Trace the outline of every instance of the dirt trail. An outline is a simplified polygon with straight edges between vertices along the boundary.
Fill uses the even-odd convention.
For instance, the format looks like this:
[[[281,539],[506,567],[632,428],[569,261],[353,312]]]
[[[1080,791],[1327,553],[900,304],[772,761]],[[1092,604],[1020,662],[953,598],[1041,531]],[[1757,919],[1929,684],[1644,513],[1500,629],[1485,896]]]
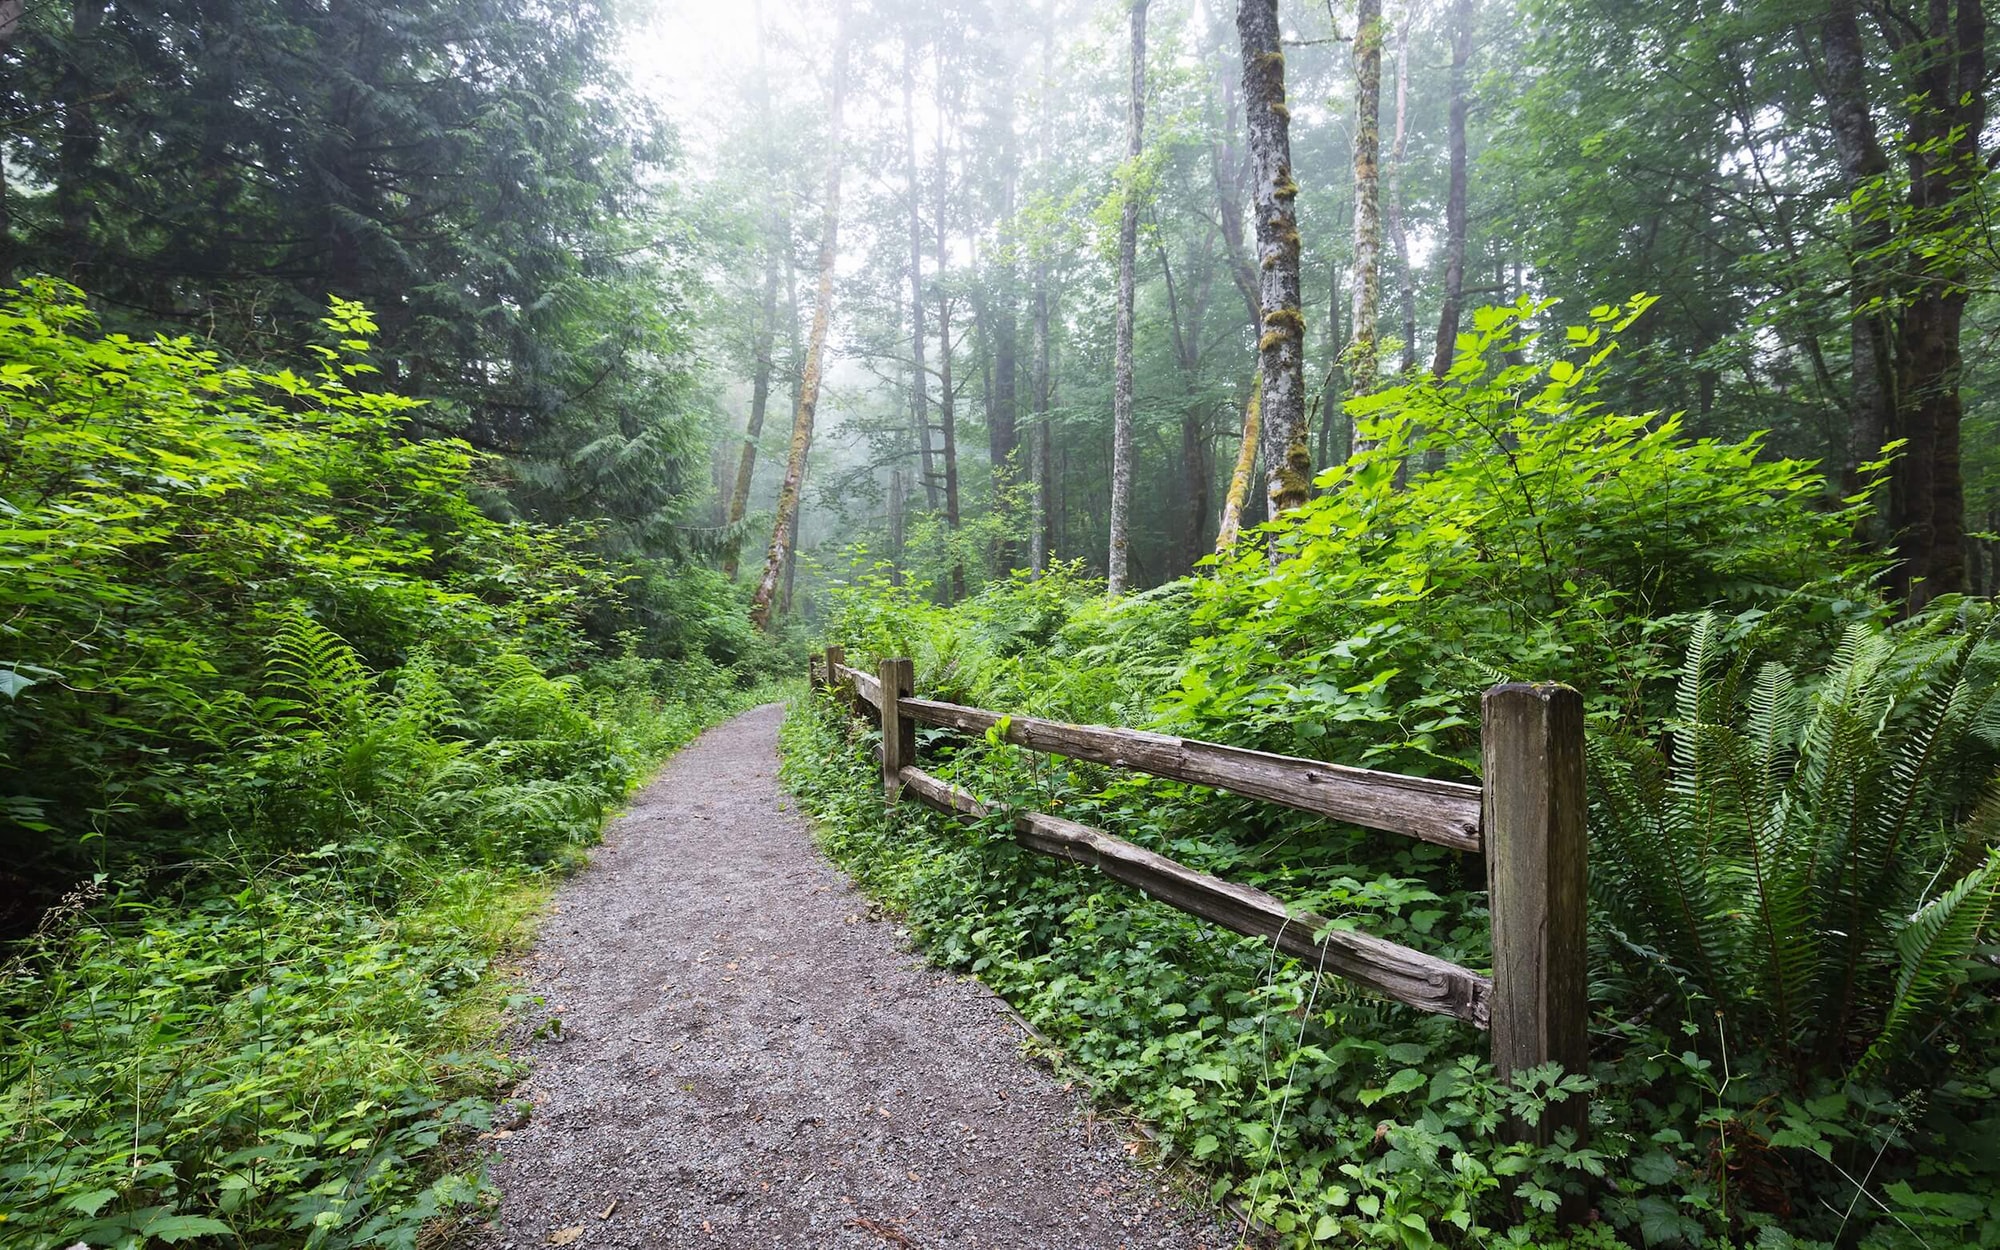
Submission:
[[[663,1247],[1217,1247],[1235,1244],[1209,1218],[1176,1206],[1155,1177],[1129,1161],[1117,1131],[1091,1121],[1051,1075],[1020,1058],[1021,1030],[986,988],[939,973],[911,952],[893,921],[870,921],[867,901],[812,845],[807,821],[776,782],[775,733],[783,711],[775,704],[741,715],[690,745],[612,827],[589,868],[562,888],[530,962],[529,981],[561,1022],[560,1034],[531,1044],[530,1123],[504,1138],[494,1171],[505,1198],[488,1246]]]

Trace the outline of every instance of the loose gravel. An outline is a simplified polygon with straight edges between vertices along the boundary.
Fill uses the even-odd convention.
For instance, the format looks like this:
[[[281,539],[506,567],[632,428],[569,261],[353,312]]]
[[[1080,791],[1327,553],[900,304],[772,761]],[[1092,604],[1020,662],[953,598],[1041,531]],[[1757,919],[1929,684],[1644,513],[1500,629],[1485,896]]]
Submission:
[[[486,1240],[489,1247],[736,1247],[1173,1248],[1219,1250],[1237,1241],[1130,1157],[1133,1147],[1112,1124],[1096,1120],[1055,1077],[1021,1058],[1021,1028],[988,989],[930,968],[813,845],[809,824],[775,780],[779,704],[740,715],[687,747],[611,828],[589,867],[561,889],[526,969],[551,1018],[523,1048],[533,1068],[518,1094],[531,1105],[525,1126],[498,1134],[501,1211]]]

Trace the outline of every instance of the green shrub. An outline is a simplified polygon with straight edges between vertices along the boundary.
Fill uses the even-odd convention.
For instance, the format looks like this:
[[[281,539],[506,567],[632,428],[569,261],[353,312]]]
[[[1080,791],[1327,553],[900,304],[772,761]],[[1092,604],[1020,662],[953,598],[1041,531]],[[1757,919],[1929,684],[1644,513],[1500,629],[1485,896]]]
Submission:
[[[44,881],[185,852],[205,836],[189,827],[190,784],[214,780],[197,766],[268,746],[267,703],[267,642],[301,612],[355,648],[357,663],[392,669],[428,645],[441,661],[464,663],[499,651],[528,649],[542,666],[570,664],[587,652],[576,623],[611,582],[558,531],[489,521],[467,499],[480,462],[463,442],[403,438],[414,401],[357,388],[373,323],[359,306],[337,302],[324,327],[334,345],[312,347],[318,365],[305,373],[235,367],[188,339],[137,341],[121,335],[94,337],[80,291],[46,279],[0,298],[0,688],[0,856]]]
[[[1447,379],[1387,389],[1354,406],[1372,448],[1320,475],[1322,494],[1225,559],[1197,588],[1193,645],[1161,724],[1186,733],[1399,770],[1468,776],[1477,761],[1477,693],[1498,680],[1562,680],[1578,687],[1599,719],[1663,714],[1681,636],[1690,615],[1713,609],[1769,647],[1796,645],[1830,622],[1874,612],[1865,583],[1877,565],[1850,544],[1858,512],[1824,506],[1824,480],[1805,462],[1766,459],[1756,438],[1737,443],[1685,439],[1676,417],[1608,413],[1589,397],[1613,347],[1605,340],[1645,306],[1628,308],[1595,310],[1591,325],[1567,330],[1568,355],[1510,364],[1536,341],[1524,324],[1541,306],[1480,310]],[[1265,544],[1285,557],[1269,564]]]

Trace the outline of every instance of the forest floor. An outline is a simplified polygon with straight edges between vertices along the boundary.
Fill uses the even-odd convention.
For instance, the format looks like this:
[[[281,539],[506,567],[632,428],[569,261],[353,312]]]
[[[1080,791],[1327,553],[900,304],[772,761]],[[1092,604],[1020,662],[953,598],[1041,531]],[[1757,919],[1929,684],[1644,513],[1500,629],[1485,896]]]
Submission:
[[[931,968],[814,845],[809,821],[777,783],[776,733],[783,707],[768,704],[712,730],[682,751],[611,828],[589,867],[560,890],[524,973],[546,1012],[518,1048],[533,1067],[516,1095],[530,1105],[525,1124],[501,1137],[494,1173],[504,1198],[487,1247],[744,1247],[1217,1248],[1237,1242],[1132,1156],[1139,1150],[1115,1122],[1094,1117],[1066,1083],[1022,1058],[1022,1029],[990,990]]]

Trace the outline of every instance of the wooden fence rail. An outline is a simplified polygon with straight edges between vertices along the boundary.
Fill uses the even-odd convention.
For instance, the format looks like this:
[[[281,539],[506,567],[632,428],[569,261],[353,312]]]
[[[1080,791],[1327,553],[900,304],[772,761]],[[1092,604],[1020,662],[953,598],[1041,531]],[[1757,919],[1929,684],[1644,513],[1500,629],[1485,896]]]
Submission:
[[[846,665],[840,647],[827,648],[824,669],[808,666],[813,687],[832,691],[881,726],[884,795],[891,804],[906,796],[947,812],[979,818],[992,810],[974,796],[916,767],[915,727],[919,723],[997,736],[1025,748],[1192,783],[1485,855],[1494,964],[1492,977],[1381,938],[1343,928],[1309,912],[1291,910],[1265,891],[1219,879],[1097,829],[1035,811],[1010,813],[1016,839],[1026,848],[1090,866],[1184,912],[1271,943],[1278,950],[1397,1001],[1488,1029],[1496,1069],[1507,1075],[1551,1061],[1579,1073],[1587,1063],[1586,898],[1582,703],[1577,691],[1558,685],[1506,684],[1489,689],[1482,700],[1483,785],[1475,786],[1369,770],[1120,728],[1067,724],[914,697],[912,661],[885,658],[874,675]],[[1537,1126],[1513,1125],[1516,1135],[1544,1142],[1560,1127],[1583,1130],[1587,1108],[1579,1097],[1552,1106]]]

